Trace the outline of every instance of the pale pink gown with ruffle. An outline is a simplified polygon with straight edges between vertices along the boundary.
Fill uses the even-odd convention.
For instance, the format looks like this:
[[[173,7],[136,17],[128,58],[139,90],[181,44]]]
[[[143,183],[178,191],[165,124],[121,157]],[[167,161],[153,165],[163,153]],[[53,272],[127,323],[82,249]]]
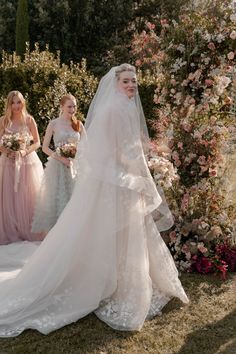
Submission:
[[[41,241],[44,237],[43,233],[36,234],[31,232],[31,225],[34,209],[35,199],[38,192],[43,174],[43,166],[35,151],[28,155],[21,158],[19,174],[19,181],[17,185],[17,190],[14,189],[16,176],[15,171],[15,161],[6,156],[3,152],[0,157],[0,244],[7,244],[26,240],[31,241]],[[12,124],[11,129],[5,130],[4,134],[18,132],[16,128]],[[31,135],[26,126],[24,132]]]

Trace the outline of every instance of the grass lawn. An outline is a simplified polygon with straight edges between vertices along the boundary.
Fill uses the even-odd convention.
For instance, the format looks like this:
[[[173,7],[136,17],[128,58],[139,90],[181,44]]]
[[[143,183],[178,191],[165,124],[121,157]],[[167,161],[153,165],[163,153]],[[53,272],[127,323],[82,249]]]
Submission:
[[[18,354],[63,354],[143,354],[147,353],[158,354],[236,354],[236,275],[231,275],[225,283],[213,276],[205,276],[194,274],[185,274],[180,277],[192,304],[183,307],[178,299],[174,299],[164,308],[162,316],[158,316],[151,321],[146,321],[142,331],[133,333],[114,331],[95,317],[95,315],[91,315],[71,325],[45,336],[35,331],[29,330],[17,337],[9,339],[0,339],[0,354],[7,354],[11,353]]]

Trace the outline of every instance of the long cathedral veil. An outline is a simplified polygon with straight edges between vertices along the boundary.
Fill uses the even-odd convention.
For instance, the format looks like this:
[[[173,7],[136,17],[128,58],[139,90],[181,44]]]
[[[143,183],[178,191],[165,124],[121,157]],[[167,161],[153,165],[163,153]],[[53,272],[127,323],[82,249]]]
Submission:
[[[140,329],[146,317],[157,313],[173,295],[185,302],[189,302],[178,278],[178,274],[171,256],[160,235],[151,215],[154,210],[158,209],[160,213],[160,225],[164,228],[170,224],[170,213],[165,211],[161,197],[156,188],[147,166],[143,145],[141,124],[142,112],[139,108],[139,98],[131,99],[117,91],[114,67],[102,81],[90,108],[87,119],[87,139],[82,139],[79,146],[77,157],[80,170],[72,197],[55,225],[35,252],[30,256],[29,248],[25,245],[25,261],[21,251],[21,257],[14,270],[4,266],[4,262],[0,262],[0,337],[16,336],[26,328],[34,328],[45,334],[76,320],[95,310],[98,316],[114,328],[126,330]],[[5,248],[9,253],[17,255],[17,243]],[[4,249],[0,248],[0,256]]]

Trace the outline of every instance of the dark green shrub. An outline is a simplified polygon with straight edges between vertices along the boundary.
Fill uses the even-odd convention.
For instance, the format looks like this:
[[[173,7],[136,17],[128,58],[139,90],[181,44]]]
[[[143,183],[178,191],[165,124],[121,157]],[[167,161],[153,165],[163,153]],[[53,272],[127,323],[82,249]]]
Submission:
[[[9,91],[14,90],[20,90],[27,100],[27,106],[29,113],[33,115],[37,123],[41,140],[45,132],[46,127],[50,119],[57,118],[59,110],[59,101],[62,95],[69,91],[76,97],[78,106],[78,118],[84,120],[84,115],[87,111],[90,102],[95,92],[97,85],[97,79],[87,71],[86,60],[82,60],[79,64],[70,63],[70,65],[61,64],[59,52],[56,56],[47,49],[41,52],[36,44],[34,51],[26,50],[24,59],[22,59],[14,53],[13,56],[3,52],[2,62],[0,65],[0,114],[2,114],[4,107],[4,101]],[[45,157],[39,152],[40,157],[45,161]]]
[[[16,54],[22,56],[25,52],[26,48],[26,44],[29,40],[29,24],[28,5],[28,1],[26,0],[18,0],[17,6],[16,19]]]

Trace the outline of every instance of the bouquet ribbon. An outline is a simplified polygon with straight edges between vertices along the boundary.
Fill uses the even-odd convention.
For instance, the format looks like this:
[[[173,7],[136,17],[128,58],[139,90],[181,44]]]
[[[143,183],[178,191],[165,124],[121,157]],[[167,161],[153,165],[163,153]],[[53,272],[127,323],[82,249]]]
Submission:
[[[77,173],[76,169],[75,169],[73,161],[71,159],[70,170],[72,178],[73,179],[76,177]]]
[[[14,187],[14,191],[17,192],[18,190],[18,186],[20,179],[20,171],[22,163],[22,158],[20,153],[17,153],[15,159],[15,172]]]

